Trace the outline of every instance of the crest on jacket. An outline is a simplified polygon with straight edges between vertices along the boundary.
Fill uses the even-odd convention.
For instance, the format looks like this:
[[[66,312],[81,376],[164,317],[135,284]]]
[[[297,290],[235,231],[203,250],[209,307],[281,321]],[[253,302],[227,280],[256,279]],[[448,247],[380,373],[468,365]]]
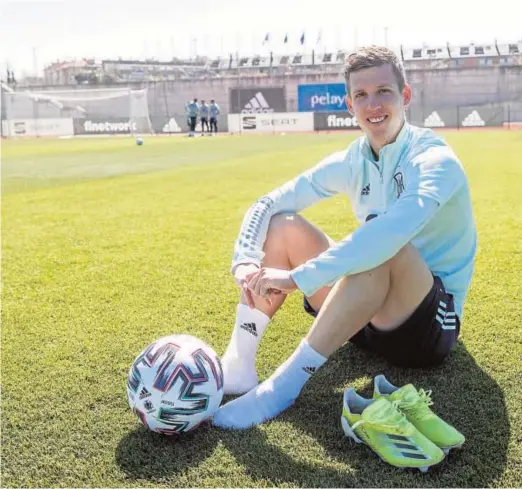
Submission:
[[[402,172],[397,172],[393,177],[395,181],[396,185],[397,194],[397,198],[401,197],[400,196],[404,191],[405,186],[404,188],[403,176]]]

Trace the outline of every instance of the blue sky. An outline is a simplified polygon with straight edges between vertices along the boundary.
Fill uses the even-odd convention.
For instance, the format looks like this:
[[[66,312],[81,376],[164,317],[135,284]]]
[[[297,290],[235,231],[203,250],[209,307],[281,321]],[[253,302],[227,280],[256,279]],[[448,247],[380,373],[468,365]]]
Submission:
[[[6,63],[21,76],[23,72],[31,75],[36,67],[39,72],[51,61],[80,57],[111,58],[120,57],[137,59],[147,57],[166,60],[173,56],[188,57],[196,53],[214,56],[238,51],[242,54],[264,53],[270,49],[277,52],[294,52],[300,49],[299,39],[302,32],[306,33],[305,50],[351,48],[357,45],[375,42],[383,44],[386,38],[390,46],[444,45],[447,40],[455,44],[472,42],[515,41],[522,39],[522,0],[496,0],[492,3],[466,0],[436,0],[431,3],[411,0],[379,0],[363,1],[335,0],[316,2],[285,0],[196,0],[192,2],[171,0],[0,0],[0,71],[5,72]],[[270,45],[261,46],[266,32],[272,33]],[[322,30],[322,44],[316,47],[318,32]],[[289,44],[282,44],[286,32],[289,36]]]

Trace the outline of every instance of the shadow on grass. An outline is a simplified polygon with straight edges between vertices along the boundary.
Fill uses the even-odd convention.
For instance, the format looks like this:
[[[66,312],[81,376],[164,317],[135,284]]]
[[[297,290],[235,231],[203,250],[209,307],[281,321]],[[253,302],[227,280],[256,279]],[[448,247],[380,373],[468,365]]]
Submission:
[[[509,430],[509,423],[502,392],[494,380],[481,370],[463,344],[459,343],[445,363],[436,369],[419,370],[395,368],[378,357],[347,345],[331,358],[326,366],[318,372],[306,386],[296,404],[274,422],[242,432],[230,432],[207,426],[174,440],[140,430],[130,434],[119,443],[117,461],[131,479],[163,480],[200,463],[210,456],[218,445],[223,445],[236,459],[250,477],[265,485],[287,484],[305,487],[381,487],[487,487],[500,476],[506,465]],[[459,429],[466,437],[466,443],[463,450],[452,452],[443,463],[424,474],[412,470],[402,471],[385,464],[365,446],[355,445],[344,437],[340,425],[342,402],[342,390],[354,380],[363,377],[371,377],[383,372],[396,386],[410,383],[433,391],[434,409],[439,415]],[[326,456],[328,464],[294,458],[270,441],[271,424],[287,422],[295,429],[314,439]],[[370,382],[360,393],[371,397],[372,386]]]
[[[160,481],[171,476],[176,473],[198,465],[210,456],[219,442],[219,433],[207,423],[193,431],[181,436],[165,436],[154,433],[138,424],[138,428],[123,438],[118,445],[116,453],[116,462],[125,473],[129,479],[138,480]]]

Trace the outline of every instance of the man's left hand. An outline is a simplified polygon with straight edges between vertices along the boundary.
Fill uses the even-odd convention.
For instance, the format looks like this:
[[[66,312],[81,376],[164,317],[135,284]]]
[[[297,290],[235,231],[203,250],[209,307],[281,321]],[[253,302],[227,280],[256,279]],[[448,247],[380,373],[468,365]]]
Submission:
[[[271,268],[261,268],[260,270],[247,276],[246,278],[248,289],[252,291],[255,294],[264,297],[268,297],[272,294],[283,293],[288,294],[297,289],[297,285],[292,278],[290,270],[286,270]]]

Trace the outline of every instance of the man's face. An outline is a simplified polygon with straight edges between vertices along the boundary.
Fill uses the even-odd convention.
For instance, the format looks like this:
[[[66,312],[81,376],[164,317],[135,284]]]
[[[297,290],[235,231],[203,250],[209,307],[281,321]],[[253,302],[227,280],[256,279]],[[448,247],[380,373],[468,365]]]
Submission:
[[[349,109],[357,119],[361,128],[368,137],[373,148],[377,152],[384,146],[394,141],[403,124],[405,118],[404,111],[411,99],[411,89],[407,84],[402,92],[399,90],[397,78],[390,63],[379,66],[360,70],[350,75],[350,95],[347,100]]]

